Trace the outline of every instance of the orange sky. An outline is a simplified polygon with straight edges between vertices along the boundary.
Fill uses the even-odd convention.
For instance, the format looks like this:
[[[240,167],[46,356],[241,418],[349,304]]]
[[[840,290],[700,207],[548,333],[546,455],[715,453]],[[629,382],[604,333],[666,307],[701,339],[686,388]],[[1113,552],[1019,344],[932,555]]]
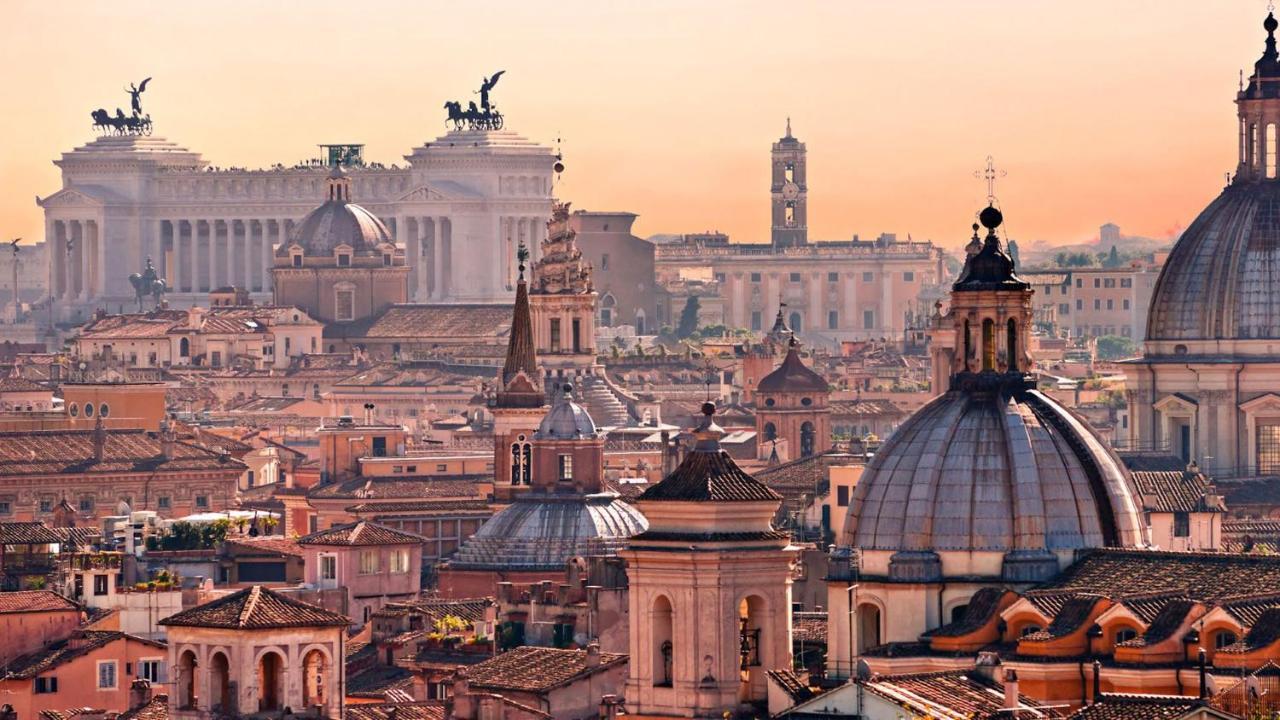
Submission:
[[[1104,221],[1115,221],[1125,232],[1159,237],[1188,222],[1217,193],[1235,162],[1234,94],[1239,67],[1249,67],[1262,50],[1265,4],[1259,0],[902,0],[780,1],[508,2],[334,1],[94,2],[7,0],[1,9],[0,62],[6,70],[0,124],[0,235],[39,239],[43,222],[33,200],[60,187],[52,158],[93,138],[87,113],[95,107],[127,107],[125,83],[155,76],[143,101],[162,135],[201,153],[214,164],[255,167],[312,157],[319,142],[366,142],[368,159],[391,162],[442,131],[442,102],[469,96],[484,74],[507,70],[493,96],[515,130],[550,145],[561,135],[568,168],[557,194],[583,209],[637,211],[639,235],[719,229],[742,241],[768,237],[768,150],[788,116],[809,150],[810,238],[831,239],[889,231],[959,247],[986,188],[971,175],[989,153],[1009,172],[998,190],[1012,237],[1061,243],[1087,241]]]

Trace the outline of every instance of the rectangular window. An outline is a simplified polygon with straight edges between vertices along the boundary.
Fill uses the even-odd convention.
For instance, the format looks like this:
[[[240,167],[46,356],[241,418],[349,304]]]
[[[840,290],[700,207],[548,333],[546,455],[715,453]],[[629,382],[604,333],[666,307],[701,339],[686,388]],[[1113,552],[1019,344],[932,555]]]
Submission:
[[[550,321],[550,350],[554,353],[560,351],[561,339],[561,327],[559,318],[552,318]]]
[[[207,495],[196,495],[195,498],[195,508],[206,509],[209,507],[209,500]]]
[[[751,318],[751,329],[754,331],[758,331],[762,330],[762,313],[758,311],[753,311]]]
[[[348,321],[354,319],[354,290],[336,290],[335,309],[335,318],[340,321]]]
[[[1132,288],[1132,279],[1126,278],[1122,278],[1120,281],[1120,288]]]
[[[754,283],[760,283],[762,278],[761,273],[757,272],[750,273],[750,281]]]
[[[1107,299],[1106,304],[1107,311],[1108,310],[1113,310],[1114,308],[1114,301],[1111,299]]]
[[[849,487],[841,485],[842,486],[837,486],[837,505],[840,507],[847,507],[849,503]]]
[[[864,310],[864,329],[874,329],[875,325],[874,318],[874,310]]]
[[[1257,465],[1257,472],[1261,474],[1274,474],[1280,471],[1280,423],[1265,423],[1259,422],[1256,429]]]
[[[573,318],[571,322],[572,334],[571,340],[573,352],[577,353],[581,352],[581,322],[579,318]]]
[[[85,513],[91,513],[94,509],[94,499],[90,497],[81,497],[78,504],[80,512]]]
[[[117,662],[113,660],[108,661],[99,661],[97,664],[98,689],[115,689],[117,686]]]
[[[392,266],[393,262],[393,255],[384,253],[383,256],[383,262],[384,266],[388,267]]]
[[[58,683],[56,677],[36,677],[33,691],[37,694],[49,694],[58,692]]]
[[[303,265],[303,258],[301,254],[294,254],[292,257],[292,266],[296,268],[301,268]]]
[[[138,677],[149,681],[152,683],[159,683],[163,681],[162,675],[163,661],[156,659],[150,659],[148,660],[140,660],[138,664]]]
[[[409,550],[393,550],[390,555],[390,572],[394,574],[404,574],[409,572]]]
[[[93,591],[95,596],[106,596],[109,592],[109,580],[107,575],[99,574],[95,574],[93,577]]]
[[[914,282],[914,271],[904,271],[903,278],[904,282]]]
[[[839,272],[829,272],[827,275],[828,282],[835,283],[839,281]]]
[[[1082,278],[1076,278],[1076,288],[1083,288],[1083,282]]]
[[[1100,288],[1101,284],[1101,280],[1098,278],[1094,278],[1093,283],[1094,288]]]
[[[437,464],[436,467],[436,471],[439,472],[446,472],[447,470],[447,464]]]
[[[375,457],[387,457],[387,438],[384,436],[376,436],[372,438],[372,455]]]
[[[1070,314],[1070,305],[1067,303],[1062,303],[1058,305],[1059,314],[1065,316]]]
[[[572,455],[562,453],[559,457],[559,481],[571,481],[573,478]]]
[[[1131,328],[1128,326],[1122,326],[1121,333],[1123,337],[1131,337]]]
[[[221,367],[221,351],[213,351],[210,353],[211,361],[211,366],[216,367]]]
[[[839,323],[838,311],[833,310],[828,312],[828,328],[832,330],[838,329]]]
[[[862,282],[872,282],[874,279],[874,272],[862,272]]]
[[[1104,288],[1115,288],[1115,280],[1110,278],[1104,280]]]
[[[360,567],[359,572],[363,575],[378,574],[380,565],[377,550],[366,550],[360,552]]]
[[[350,263],[351,255],[343,253],[338,255],[338,261],[337,263],[338,267],[349,267]]]
[[[1190,536],[1190,522],[1189,513],[1185,512],[1174,512],[1173,537],[1185,538]]]
[[[337,559],[335,555],[321,555],[319,558],[320,563],[319,572],[321,580],[336,580],[336,561]]]
[[[1130,308],[1130,300],[1128,299],[1123,299],[1122,302],[1122,309],[1127,310],[1131,309]]]
[[[11,505],[10,501],[5,500],[0,502],[0,515],[7,515],[11,513]]]
[[[48,513],[52,512],[53,508],[53,500],[49,499],[41,499],[39,502],[39,511],[42,513]]]
[[[167,510],[171,509],[171,498],[168,496],[159,496],[157,500],[157,505],[159,509],[163,510]]]
[[[1101,308],[1101,300],[1099,299],[1094,299],[1093,306],[1094,310],[1100,310]]]
[[[789,281],[793,283],[797,283],[801,282],[801,273],[795,272],[790,272],[789,275]]]
[[[1076,303],[1076,310],[1081,311],[1083,310],[1083,300],[1077,298]]]

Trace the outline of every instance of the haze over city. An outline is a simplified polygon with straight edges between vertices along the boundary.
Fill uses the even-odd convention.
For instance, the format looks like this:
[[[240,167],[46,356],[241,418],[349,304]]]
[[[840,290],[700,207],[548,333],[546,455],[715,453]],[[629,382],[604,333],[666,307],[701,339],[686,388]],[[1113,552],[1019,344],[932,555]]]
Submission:
[[[1106,220],[1137,236],[1169,237],[1217,192],[1234,164],[1233,113],[1221,99],[1256,55],[1255,38],[1243,32],[1265,8],[1262,2],[1110,2],[770,2],[524,3],[356,3],[326,0],[297,4],[230,0],[211,15],[188,3],[7,2],[0,58],[10,70],[0,128],[7,140],[0,150],[0,225],[8,236],[40,237],[43,228],[33,197],[57,187],[54,157],[91,139],[89,110],[120,105],[122,80],[154,76],[147,105],[161,135],[198,150],[215,165],[255,167],[313,157],[317,142],[364,142],[369,160],[403,164],[403,151],[443,133],[440,106],[446,98],[469,96],[482,74],[505,68],[499,103],[513,129],[547,143],[559,137],[567,166],[558,191],[586,209],[637,211],[639,235],[719,229],[739,242],[768,239],[768,169],[761,152],[781,134],[787,116],[810,150],[810,237],[830,241],[891,231],[957,248],[985,188],[971,176],[989,153],[1009,172],[997,194],[1020,211],[1007,230],[1015,238],[1060,244],[1086,242]]]

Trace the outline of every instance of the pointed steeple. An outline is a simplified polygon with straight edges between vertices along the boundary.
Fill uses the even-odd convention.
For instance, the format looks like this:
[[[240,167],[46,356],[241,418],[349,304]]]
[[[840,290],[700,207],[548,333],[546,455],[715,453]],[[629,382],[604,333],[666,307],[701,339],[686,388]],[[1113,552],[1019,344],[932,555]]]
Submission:
[[[785,138],[791,138],[792,136],[790,117],[788,116],[786,120],[786,125]]]
[[[507,352],[500,378],[501,386],[497,393],[496,403],[497,407],[540,407],[543,402],[543,394],[537,363],[529,303],[527,284],[524,273],[529,252],[522,242],[518,248],[519,272],[511,327]]]

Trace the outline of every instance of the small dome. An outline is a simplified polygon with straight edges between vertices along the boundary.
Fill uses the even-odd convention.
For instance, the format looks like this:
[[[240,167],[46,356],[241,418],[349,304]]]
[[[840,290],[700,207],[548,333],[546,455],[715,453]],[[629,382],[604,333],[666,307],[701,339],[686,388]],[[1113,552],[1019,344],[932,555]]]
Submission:
[[[997,387],[952,389],[915,413],[892,436],[872,460],[857,485],[846,524],[844,543],[858,548],[911,552],[956,551],[998,551],[1008,553],[1046,553],[1107,546],[1135,547],[1145,545],[1145,527],[1137,494],[1122,463],[1084,422],[1050,398],[1034,389],[1004,389]]]
[[[573,388],[571,384],[565,384],[550,411],[544,417],[535,434],[536,439],[571,440],[593,438],[597,435],[595,423],[586,409],[570,400]]]
[[[649,524],[640,512],[611,492],[574,498],[521,498],[486,521],[476,533],[468,539],[449,561],[449,567],[484,569],[561,569],[571,558],[595,555],[614,555],[627,544],[629,538],[646,530]]]
[[[762,379],[757,386],[757,392],[803,392],[824,393],[829,392],[829,385],[820,375],[804,365],[798,354],[798,343],[792,338],[788,352],[781,365]]]
[[[350,202],[350,180],[340,169],[336,168],[326,180],[327,192],[326,201],[302,219],[290,234],[290,242],[277,249],[277,256],[288,257],[288,245],[295,244],[301,247],[306,255],[317,256],[332,255],[336,247],[346,244],[353,249],[353,254],[369,256],[380,254],[379,246],[394,243],[391,233],[381,220],[361,206]]]
[[[1230,185],[1191,223],[1170,252],[1154,289],[1148,317],[1146,340],[1280,339],[1280,265],[1274,260],[1280,252],[1280,182],[1266,181],[1254,183],[1241,182]]]

